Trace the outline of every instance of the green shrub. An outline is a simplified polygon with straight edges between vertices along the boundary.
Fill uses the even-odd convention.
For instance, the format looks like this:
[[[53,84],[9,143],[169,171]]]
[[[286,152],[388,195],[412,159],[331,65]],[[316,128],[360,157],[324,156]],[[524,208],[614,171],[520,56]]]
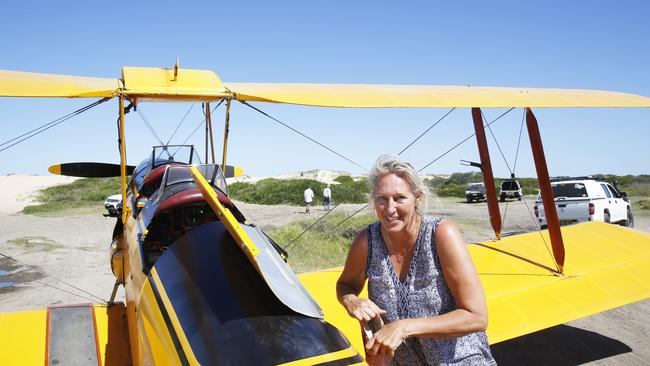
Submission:
[[[341,175],[333,180],[337,182],[343,184],[354,182],[354,180],[351,176]]]
[[[279,204],[303,205],[304,201],[303,191],[308,187],[311,187],[315,194],[314,201],[316,205],[322,204],[322,192],[327,184],[314,180],[306,179],[281,180],[272,178],[261,180],[254,184],[240,182],[229,185],[229,195],[233,198],[245,202],[270,205]],[[343,179],[342,184],[332,184],[332,199],[333,203],[362,203],[367,202],[367,180],[355,181],[351,179]]]
[[[74,214],[76,210],[81,209],[85,212],[101,212],[103,209],[103,202],[108,196],[116,194],[120,192],[120,177],[114,178],[92,178],[80,179],[68,184],[49,187],[39,191],[37,196],[37,200],[40,204],[25,207],[22,212],[27,214],[48,215],[53,215]]]

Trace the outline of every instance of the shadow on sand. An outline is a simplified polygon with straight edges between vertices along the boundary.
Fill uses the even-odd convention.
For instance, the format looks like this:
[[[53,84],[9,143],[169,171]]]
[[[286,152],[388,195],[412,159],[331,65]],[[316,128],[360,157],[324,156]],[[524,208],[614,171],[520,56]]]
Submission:
[[[551,328],[493,345],[491,349],[494,357],[499,365],[557,365],[561,366],[578,365],[633,351],[630,347],[619,341],[597,333],[566,325],[560,325]]]

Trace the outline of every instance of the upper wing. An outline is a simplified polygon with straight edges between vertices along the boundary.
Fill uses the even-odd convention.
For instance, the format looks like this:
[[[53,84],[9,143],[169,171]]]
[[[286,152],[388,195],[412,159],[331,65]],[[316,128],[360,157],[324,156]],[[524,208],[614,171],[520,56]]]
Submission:
[[[632,94],[594,90],[566,89],[518,88],[462,86],[396,85],[331,84],[274,84],[252,83],[225,83],[237,100],[329,107],[400,107],[425,108],[444,107],[448,108],[495,107],[499,108],[524,107],[650,107],[650,98]]]
[[[232,98],[242,101],[252,101],[330,107],[353,107],[364,108],[397,107],[427,108],[440,107],[505,107],[650,107],[650,98],[638,95],[598,90],[522,88],[459,86],[337,84],[225,83],[212,71],[168,68],[123,67],[122,79],[85,77],[0,70],[0,96],[29,97],[110,97],[122,95],[132,99],[166,101],[211,101],[226,98]]]
[[[134,99],[141,99],[164,101],[209,101],[231,96],[215,72],[202,70],[152,68],[124,67],[122,73],[122,79],[100,78],[0,70],[0,96],[9,97],[57,97],[80,98],[125,96]]]
[[[71,98],[80,97],[111,97],[115,96],[121,86],[120,80],[116,79],[60,75],[0,70],[0,96],[9,97],[66,97]]]
[[[550,243],[547,231],[510,236],[498,241],[484,242],[479,245],[469,245],[469,249],[486,292],[489,315],[488,337],[491,344],[503,341],[644,299],[650,296],[650,234],[636,230],[598,222],[591,222],[562,228],[567,258],[564,275],[555,275],[539,265],[555,268],[544,242]],[[336,300],[335,283],[340,273],[339,269],[329,271],[306,273],[299,277],[324,310],[325,319],[343,331],[356,347],[361,347],[360,328],[356,321],[352,320]]]

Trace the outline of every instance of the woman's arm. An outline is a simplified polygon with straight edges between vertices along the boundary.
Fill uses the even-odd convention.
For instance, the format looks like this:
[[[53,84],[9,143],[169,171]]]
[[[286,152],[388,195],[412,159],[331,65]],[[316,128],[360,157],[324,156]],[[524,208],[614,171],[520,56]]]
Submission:
[[[457,309],[436,317],[413,319],[405,319],[387,324],[369,340],[366,346],[372,354],[393,355],[395,350],[406,338],[416,336],[422,337],[445,338],[456,337],[486,329],[488,321],[487,306],[483,289],[465,242],[457,227],[451,221],[443,221],[438,227],[436,233],[436,247],[446,282],[455,300]]]
[[[337,282],[336,290],[338,300],[345,308],[349,315],[360,321],[369,321],[377,316],[386,313],[381,309],[369,299],[361,298],[357,296],[363,288],[366,278],[365,270],[367,261],[368,243],[367,231],[363,230],[355,238],[348,254],[344,268]]]

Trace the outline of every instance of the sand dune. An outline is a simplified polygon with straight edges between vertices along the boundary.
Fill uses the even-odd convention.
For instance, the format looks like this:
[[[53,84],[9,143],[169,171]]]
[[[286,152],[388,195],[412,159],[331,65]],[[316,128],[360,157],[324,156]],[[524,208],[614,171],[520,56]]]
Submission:
[[[34,203],[37,191],[41,189],[56,185],[69,183],[79,178],[60,176],[56,175],[46,176],[18,175],[9,175],[7,176],[0,176],[0,213],[7,213],[9,214],[19,212],[26,206]]]

